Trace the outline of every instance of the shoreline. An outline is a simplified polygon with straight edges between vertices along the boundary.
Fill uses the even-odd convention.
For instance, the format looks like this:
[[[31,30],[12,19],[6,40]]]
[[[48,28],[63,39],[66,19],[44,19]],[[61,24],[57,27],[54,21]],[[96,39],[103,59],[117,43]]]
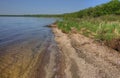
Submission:
[[[55,40],[57,44],[57,45],[62,52],[60,52],[64,55],[65,59],[65,67],[64,71],[65,75],[66,78],[97,78],[101,77],[110,78],[119,78],[120,76],[120,68],[119,70],[120,64],[120,54],[116,51],[112,49],[111,48],[94,41],[95,40],[86,37],[80,34],[66,34],[61,31],[61,30],[56,27],[52,27],[52,30],[55,36]]]

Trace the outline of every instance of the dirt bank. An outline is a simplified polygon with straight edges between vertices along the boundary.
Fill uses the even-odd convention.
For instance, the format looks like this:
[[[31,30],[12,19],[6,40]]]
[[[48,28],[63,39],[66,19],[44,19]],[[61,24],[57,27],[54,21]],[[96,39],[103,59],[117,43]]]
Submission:
[[[120,53],[112,49],[107,47],[108,46],[101,45],[101,44],[96,42],[92,39],[90,39],[82,35],[78,34],[66,34],[62,33],[59,29],[54,27],[53,30],[53,31],[55,35],[55,41],[57,42],[58,46],[61,51],[62,55],[64,55],[64,59],[65,67],[64,71],[65,75],[65,78],[120,78]]]

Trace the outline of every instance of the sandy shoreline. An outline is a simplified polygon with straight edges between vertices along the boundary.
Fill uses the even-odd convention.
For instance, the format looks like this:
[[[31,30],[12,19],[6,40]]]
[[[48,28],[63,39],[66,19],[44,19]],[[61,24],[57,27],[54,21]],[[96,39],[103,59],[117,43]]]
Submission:
[[[58,46],[61,51],[62,55],[64,55],[64,60],[65,67],[64,71],[65,75],[65,78],[120,78],[120,53],[106,46],[102,45],[101,44],[96,42],[92,39],[90,39],[82,35],[78,34],[70,34],[70,35],[60,32],[62,31],[55,27],[52,28],[54,35],[55,33],[55,41],[57,42]]]

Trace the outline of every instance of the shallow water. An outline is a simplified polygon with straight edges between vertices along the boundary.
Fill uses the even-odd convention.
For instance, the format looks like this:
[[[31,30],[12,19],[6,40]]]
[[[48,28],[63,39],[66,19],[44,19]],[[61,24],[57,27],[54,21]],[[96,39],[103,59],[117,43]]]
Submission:
[[[45,78],[45,74],[42,74],[43,72],[47,74],[44,68],[45,66],[50,64],[51,67],[47,66],[49,67],[48,70],[53,70],[55,66],[55,60],[58,50],[57,46],[56,48],[56,44],[54,41],[54,36],[50,28],[44,27],[56,21],[56,19],[54,18],[38,18],[14,17],[0,17],[0,78],[41,78],[39,77]],[[52,73],[51,76],[52,78]],[[52,62],[49,62],[50,61]]]

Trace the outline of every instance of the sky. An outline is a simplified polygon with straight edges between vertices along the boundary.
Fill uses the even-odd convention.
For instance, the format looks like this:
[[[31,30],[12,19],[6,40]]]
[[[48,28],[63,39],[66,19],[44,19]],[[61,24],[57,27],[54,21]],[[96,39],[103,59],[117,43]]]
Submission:
[[[105,3],[111,1],[109,0],[0,0],[0,14],[60,14],[73,12],[81,10],[89,7],[93,7],[100,4]]]

